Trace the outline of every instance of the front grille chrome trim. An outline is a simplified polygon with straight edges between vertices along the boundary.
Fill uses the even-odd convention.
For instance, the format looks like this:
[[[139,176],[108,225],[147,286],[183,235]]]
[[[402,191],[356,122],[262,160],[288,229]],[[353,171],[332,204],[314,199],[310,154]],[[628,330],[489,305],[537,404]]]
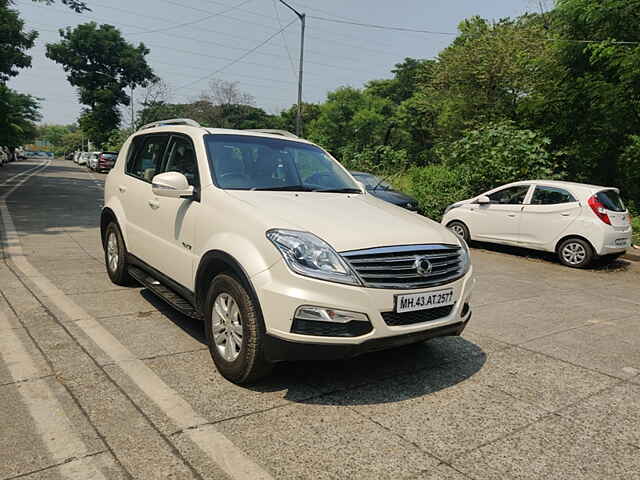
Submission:
[[[340,254],[358,276],[365,287],[391,289],[413,289],[434,287],[450,283],[462,277],[465,273],[462,256],[464,252],[460,246],[447,244],[423,244],[419,245],[406,245],[394,247],[385,247],[343,252]],[[418,273],[414,264],[417,258],[427,258],[431,263],[431,272],[425,276]]]

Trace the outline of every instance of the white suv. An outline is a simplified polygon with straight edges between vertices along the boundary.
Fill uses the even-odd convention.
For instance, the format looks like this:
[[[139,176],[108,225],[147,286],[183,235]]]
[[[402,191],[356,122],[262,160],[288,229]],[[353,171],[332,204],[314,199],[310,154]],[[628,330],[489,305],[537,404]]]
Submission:
[[[519,246],[556,253],[563,264],[577,268],[586,267],[597,257],[615,258],[625,253],[626,249],[631,246],[632,230],[629,213],[620,198],[618,189],[577,183],[541,180],[517,182],[499,187],[476,197],[453,204],[446,209],[442,223],[467,241],[473,240]]]
[[[286,132],[245,131],[203,128],[193,121],[176,119],[147,125],[127,139],[106,181],[101,227],[107,272],[113,282],[121,285],[136,280],[187,315],[203,319],[213,361],[226,378],[237,383],[249,383],[268,372],[272,363],[285,360],[342,358],[442,336],[461,334],[471,316],[470,297],[474,282],[467,244],[440,224],[370,196],[339,163],[320,147]]]

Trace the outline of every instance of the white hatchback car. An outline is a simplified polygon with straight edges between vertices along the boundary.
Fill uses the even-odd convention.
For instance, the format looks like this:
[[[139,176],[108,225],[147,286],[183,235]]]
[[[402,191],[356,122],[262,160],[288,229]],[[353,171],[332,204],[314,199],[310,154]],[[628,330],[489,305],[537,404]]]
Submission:
[[[630,216],[620,197],[618,189],[570,182],[550,181],[523,181],[502,186],[473,198],[458,202],[446,208],[442,223],[464,239],[518,246],[544,251],[555,252],[562,263],[571,267],[586,267],[597,257],[608,257],[612,259],[621,255],[631,246],[632,234]]]
[[[250,383],[266,373],[273,362],[285,360],[342,358],[437,337],[460,334],[471,317],[470,299],[474,281],[467,244],[440,224],[369,195],[337,161],[320,147],[287,133],[202,128],[190,119],[161,121],[141,128],[126,141],[105,183],[105,204],[100,221],[107,271],[114,284],[127,284],[133,278],[185,314],[204,320],[210,351],[219,372],[236,383]]]

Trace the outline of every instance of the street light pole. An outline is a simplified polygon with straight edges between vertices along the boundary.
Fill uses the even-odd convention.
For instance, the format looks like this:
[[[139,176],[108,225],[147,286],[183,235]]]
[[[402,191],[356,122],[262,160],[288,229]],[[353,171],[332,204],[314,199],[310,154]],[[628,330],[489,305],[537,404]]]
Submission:
[[[133,98],[134,90],[134,86],[132,83],[130,86],[130,93],[131,113],[131,124],[132,132],[136,131],[135,130],[135,122],[134,101],[134,96]]]
[[[297,10],[283,0],[278,0],[297,15],[301,22],[300,58],[299,63],[298,95],[296,122],[296,133],[298,136],[302,136],[302,96],[303,74],[304,44],[306,20],[306,15],[297,11]]]

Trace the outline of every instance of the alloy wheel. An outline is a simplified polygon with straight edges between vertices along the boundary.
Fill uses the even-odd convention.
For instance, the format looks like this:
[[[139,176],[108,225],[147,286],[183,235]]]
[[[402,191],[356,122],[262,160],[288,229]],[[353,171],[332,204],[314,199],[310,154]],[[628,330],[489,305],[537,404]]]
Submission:
[[[115,232],[111,231],[109,234],[107,240],[107,254],[108,266],[111,272],[116,272],[118,267],[119,259],[119,251],[117,238]]]
[[[212,315],[212,326],[211,330],[214,342],[216,347],[225,360],[232,362],[239,356],[243,341],[243,333],[242,322],[239,307],[237,303],[233,297],[227,293],[220,293],[215,300]]]
[[[578,265],[582,264],[587,256],[587,252],[583,245],[579,243],[575,242],[570,242],[565,245],[562,249],[561,254],[563,258],[568,264],[573,265]]]

